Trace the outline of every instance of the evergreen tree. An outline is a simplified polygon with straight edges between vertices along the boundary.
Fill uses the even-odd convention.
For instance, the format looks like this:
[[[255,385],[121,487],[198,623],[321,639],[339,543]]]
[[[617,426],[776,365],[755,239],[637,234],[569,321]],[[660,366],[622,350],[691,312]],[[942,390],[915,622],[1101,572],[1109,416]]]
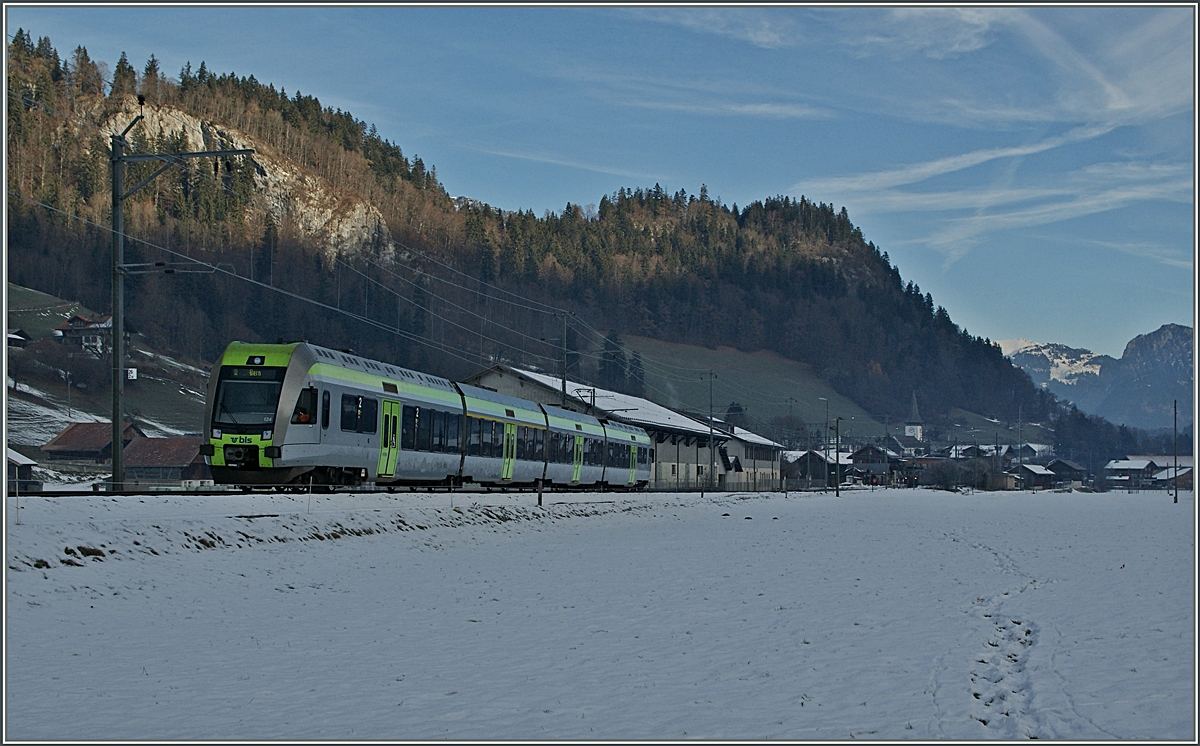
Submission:
[[[158,95],[161,75],[158,61],[152,53],[146,64],[142,75],[141,82],[140,92],[150,99],[156,99]]]
[[[122,52],[113,74],[110,96],[115,97],[122,95],[135,93],[137,89],[137,73],[128,61],[126,53]]]
[[[73,96],[86,95],[95,95],[103,93],[103,80],[98,67],[90,58],[85,47],[79,45],[74,51],[68,72],[68,88]]]

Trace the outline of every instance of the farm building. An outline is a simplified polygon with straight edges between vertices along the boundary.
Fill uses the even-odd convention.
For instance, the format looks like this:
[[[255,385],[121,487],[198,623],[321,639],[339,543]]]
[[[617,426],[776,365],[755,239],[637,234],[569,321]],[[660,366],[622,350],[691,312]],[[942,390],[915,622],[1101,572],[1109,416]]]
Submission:
[[[31,340],[31,336],[22,329],[16,328],[7,329],[7,346],[23,348],[27,346]]]
[[[6,448],[7,454],[7,489],[10,494],[23,494],[29,492],[40,492],[43,485],[42,481],[33,479],[32,469],[36,462],[11,448]]]
[[[211,480],[211,474],[199,450],[205,439],[197,437],[170,437],[166,438],[134,438],[125,447],[123,452],[126,480],[129,485],[164,484],[178,485],[186,481],[201,480]]]
[[[1060,458],[1052,460],[1046,467],[1055,474],[1055,483],[1069,485],[1077,483],[1076,486],[1081,485],[1087,474],[1086,469],[1082,466],[1072,461]]]
[[[1152,479],[1152,486],[1156,489],[1173,489],[1178,487],[1178,489],[1193,490],[1193,471],[1192,467],[1184,467],[1181,465],[1178,469],[1178,476],[1176,481],[1176,470],[1173,466],[1162,470],[1156,473]],[[1174,482],[1177,481],[1177,485]]]
[[[111,461],[112,424],[103,422],[72,423],[50,441],[39,448],[48,458],[60,460],[91,461],[97,463],[103,463]],[[136,438],[146,438],[145,433],[133,423],[126,423],[122,438],[123,446]]]

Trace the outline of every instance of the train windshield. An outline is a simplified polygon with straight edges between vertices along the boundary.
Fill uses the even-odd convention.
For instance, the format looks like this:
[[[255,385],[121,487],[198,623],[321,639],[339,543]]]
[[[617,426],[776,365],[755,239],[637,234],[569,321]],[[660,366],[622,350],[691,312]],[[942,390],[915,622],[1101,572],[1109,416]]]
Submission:
[[[242,367],[222,367],[213,410],[213,424],[266,426],[273,425],[283,380],[286,368]]]

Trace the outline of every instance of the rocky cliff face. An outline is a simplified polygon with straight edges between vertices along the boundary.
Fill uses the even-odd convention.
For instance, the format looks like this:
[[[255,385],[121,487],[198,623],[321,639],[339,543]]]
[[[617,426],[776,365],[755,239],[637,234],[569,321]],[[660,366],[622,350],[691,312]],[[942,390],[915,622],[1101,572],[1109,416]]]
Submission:
[[[1006,340],[1000,344],[1006,355],[1029,375],[1034,382],[1064,400],[1072,402],[1082,411],[1101,416],[1112,422],[1147,429],[1171,428],[1174,403],[1178,401],[1180,429],[1192,422],[1194,329],[1176,324],[1167,324],[1154,332],[1138,336],[1129,342],[1119,360],[1087,350],[1025,340]]]
[[[169,106],[149,106],[138,109],[131,96],[125,109],[109,118],[103,125],[106,131],[118,132],[140,112],[145,117],[137,126],[148,136],[184,134],[189,151],[250,148],[256,150],[252,158],[256,166],[255,189],[248,209],[268,212],[279,226],[289,225],[330,254],[359,251],[367,246],[377,246],[384,256],[394,253],[394,243],[382,215],[376,207],[361,199],[336,192],[320,177],[303,171],[295,164],[249,136],[230,127],[219,126]]]

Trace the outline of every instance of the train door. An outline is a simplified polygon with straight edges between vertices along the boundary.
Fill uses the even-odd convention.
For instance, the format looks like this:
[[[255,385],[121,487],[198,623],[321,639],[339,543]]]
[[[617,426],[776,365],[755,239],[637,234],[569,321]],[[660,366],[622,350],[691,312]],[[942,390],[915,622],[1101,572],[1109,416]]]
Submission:
[[[517,426],[512,423],[505,423],[504,428],[503,455],[503,460],[501,480],[512,480],[515,462],[516,448],[516,438]]]
[[[579,483],[581,476],[581,472],[583,460],[583,436],[576,434],[575,438],[572,479],[572,483]]]
[[[636,476],[638,445],[633,445],[629,447],[630,451],[630,467],[629,471],[628,484],[632,485],[636,483]]]
[[[378,477],[390,477],[394,476],[397,461],[398,447],[398,441],[397,437],[401,406],[400,402],[384,399],[383,404],[382,430],[380,440],[380,450],[377,468]]]

